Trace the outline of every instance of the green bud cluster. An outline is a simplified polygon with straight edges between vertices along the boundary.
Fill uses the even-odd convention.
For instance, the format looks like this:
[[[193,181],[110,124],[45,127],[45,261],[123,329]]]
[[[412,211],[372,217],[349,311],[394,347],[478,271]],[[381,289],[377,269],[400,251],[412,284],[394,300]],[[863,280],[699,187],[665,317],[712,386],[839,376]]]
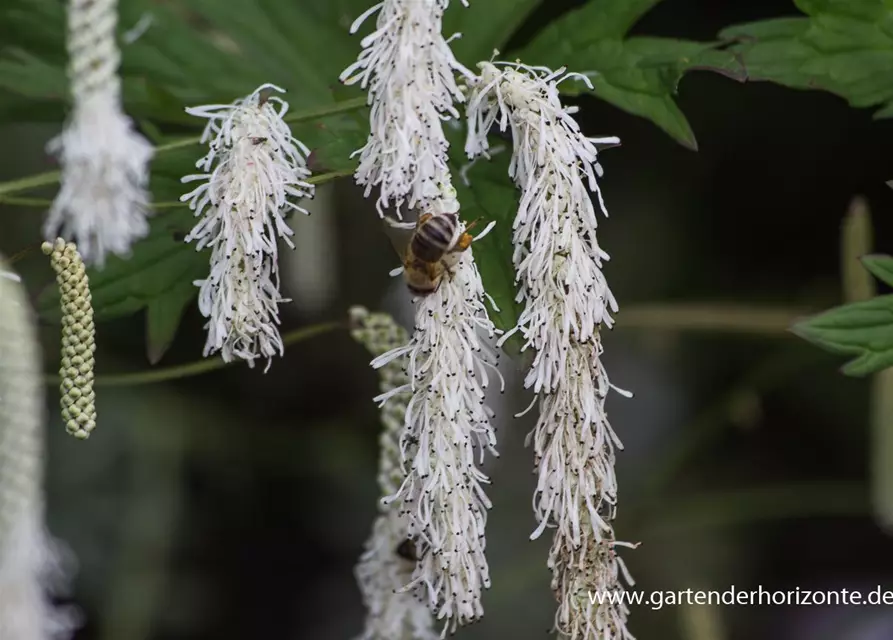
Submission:
[[[379,473],[379,481],[384,495],[391,495],[396,492],[404,477],[401,467],[400,436],[402,432],[408,403],[412,393],[408,390],[395,396],[381,407],[381,419],[384,426],[380,439],[381,453]],[[365,308],[357,306],[350,309],[351,335],[375,357],[407,344],[410,339],[406,330],[395,322],[391,315],[383,313],[371,313]],[[410,383],[406,369],[406,357],[395,360],[379,369],[381,393],[385,393]]]
[[[60,371],[61,413],[68,432],[80,439],[86,439],[96,425],[95,393],[93,389],[94,373],[95,331],[88,279],[85,266],[75,244],[57,238],[54,243],[45,242],[42,246],[43,252],[50,257],[52,266],[56,273],[60,292],[62,316],[62,352]]]

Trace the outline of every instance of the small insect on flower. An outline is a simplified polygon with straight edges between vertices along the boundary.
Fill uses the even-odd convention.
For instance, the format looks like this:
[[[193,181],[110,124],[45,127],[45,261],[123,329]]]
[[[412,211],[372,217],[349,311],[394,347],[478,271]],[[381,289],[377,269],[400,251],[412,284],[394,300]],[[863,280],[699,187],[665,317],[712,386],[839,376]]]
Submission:
[[[406,538],[396,547],[395,551],[396,555],[407,561],[415,563],[419,560],[416,544],[412,538]]]
[[[458,261],[462,253],[470,247],[472,242],[482,237],[496,224],[491,222],[476,238],[467,232],[478,224],[477,220],[467,225],[461,222],[457,213],[445,213],[437,214],[425,213],[414,223],[400,223],[386,216],[388,234],[402,259],[403,266],[394,273],[403,272],[409,290],[415,295],[426,296],[436,292],[445,275],[451,274],[450,270]]]

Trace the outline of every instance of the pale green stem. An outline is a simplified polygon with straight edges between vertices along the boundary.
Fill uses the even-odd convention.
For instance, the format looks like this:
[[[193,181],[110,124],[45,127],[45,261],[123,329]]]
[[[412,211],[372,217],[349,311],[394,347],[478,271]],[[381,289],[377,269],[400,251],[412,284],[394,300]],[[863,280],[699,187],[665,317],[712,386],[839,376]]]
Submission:
[[[4,196],[0,195],[0,203],[17,206],[47,208],[52,205],[53,199],[35,198],[11,196]],[[316,185],[325,183],[338,178],[351,175],[353,171],[345,170],[324,173],[312,176],[306,180],[308,183]],[[182,207],[186,207],[187,203],[179,201],[162,201],[149,204],[151,208],[155,210]]]
[[[784,336],[792,325],[806,316],[812,315],[815,311],[808,308],[781,308],[740,305],[720,305],[713,303],[667,303],[623,306],[616,317],[615,329],[646,329],[658,331],[701,331],[778,336]]]
[[[235,360],[228,363],[217,357],[204,359],[187,364],[130,373],[102,375],[96,376],[94,384],[98,386],[132,386],[156,383],[198,375],[226,367],[242,361]],[[287,346],[345,326],[344,322],[330,322],[303,328],[293,331],[282,336],[283,345]],[[47,376],[45,380],[47,384],[59,384],[58,376]]]
[[[855,197],[851,203],[841,227],[841,276],[844,302],[855,302],[870,299],[876,295],[876,288],[874,278],[862,264],[860,258],[873,252],[873,233],[871,215],[867,202],[862,197]]]
[[[648,305],[628,307],[627,313],[634,321],[618,323],[617,328],[684,330],[753,333],[763,335],[785,335],[790,324],[789,320],[809,312],[780,309],[756,309],[745,307],[736,309],[729,307],[711,307],[708,302],[676,305]],[[174,367],[107,376],[97,376],[96,384],[102,386],[116,386],[148,384],[205,373],[226,366],[220,359],[204,359],[196,362]],[[309,337],[342,325],[334,323],[307,329]],[[737,322],[733,322],[733,311],[741,314]],[[748,322],[755,322],[759,325],[756,329],[749,327]],[[288,335],[283,339],[288,343]],[[48,378],[51,383],[56,378]],[[332,177],[336,174],[324,174]]]
[[[352,111],[366,106],[366,97],[360,97],[313,109],[298,111],[286,115],[284,121],[293,123],[322,118]],[[61,172],[57,170],[25,177],[0,184],[0,196],[19,192],[56,183],[61,178]],[[190,146],[200,142],[200,137],[196,136],[175,141],[159,146],[155,149],[156,154]]]
[[[723,619],[721,606],[712,605],[701,605],[693,603],[686,603],[679,607],[679,618],[680,630],[685,640],[725,640],[728,636]],[[699,585],[697,591],[706,591],[704,585]]]

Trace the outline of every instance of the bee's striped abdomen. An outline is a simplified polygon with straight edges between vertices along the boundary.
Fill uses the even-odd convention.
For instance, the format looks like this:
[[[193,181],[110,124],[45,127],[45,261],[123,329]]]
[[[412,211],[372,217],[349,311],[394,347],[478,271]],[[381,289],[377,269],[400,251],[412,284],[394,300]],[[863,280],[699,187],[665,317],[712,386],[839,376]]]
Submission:
[[[446,252],[450,250],[456,231],[458,223],[458,218],[456,214],[440,214],[430,216],[421,223],[413,237],[411,246],[412,252],[416,257],[426,262],[438,262]]]

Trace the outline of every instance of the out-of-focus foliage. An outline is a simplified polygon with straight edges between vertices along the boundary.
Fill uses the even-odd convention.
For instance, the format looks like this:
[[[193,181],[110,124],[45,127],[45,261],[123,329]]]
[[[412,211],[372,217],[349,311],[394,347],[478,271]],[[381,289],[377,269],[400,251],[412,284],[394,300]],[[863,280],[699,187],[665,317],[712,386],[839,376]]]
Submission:
[[[748,79],[770,81],[798,89],[820,89],[839,95],[856,107],[881,107],[873,114],[877,118],[893,117],[893,4],[887,0],[795,0],[794,4],[808,17],[778,18],[727,28],[719,35],[732,46],[728,49],[740,56],[747,70]],[[793,330],[806,339],[835,352],[860,356],[842,368],[845,374],[863,376],[893,365],[893,296],[882,296],[835,308],[797,325]],[[862,261],[869,271],[887,284],[893,282],[892,261],[886,256],[869,256]]]
[[[338,103],[361,95],[359,90],[338,85],[338,73],[357,56],[361,39],[348,33],[351,22],[369,6],[366,0],[260,0],[256,2],[223,4],[214,0],[184,0],[164,3],[136,0],[122,3],[120,26],[123,35],[141,20],[150,20],[147,31],[122,49],[126,110],[158,145],[198,126],[182,109],[188,105],[229,102],[267,81],[284,87],[295,116],[294,133],[312,149],[313,170],[350,171],[354,163],[349,154],[363,144],[367,129],[365,109],[325,116]],[[550,24],[518,54],[531,64],[572,64],[575,70],[591,72],[595,94],[630,112],[647,117],[688,147],[695,147],[694,134],[671,97],[683,72],[700,67],[728,70],[735,68],[734,58],[709,44],[653,38],[623,38],[628,29],[656,1],[595,0]],[[98,320],[105,320],[147,310],[150,361],[158,360],[175,334],[179,317],[198,291],[188,283],[202,276],[207,259],[181,242],[192,221],[186,209],[163,209],[153,218],[149,237],[136,245],[130,260],[112,259],[102,271],[91,271]],[[0,118],[62,121],[66,99],[63,2],[56,0],[9,0],[0,19],[4,47],[0,65],[0,90],[9,93]],[[501,328],[512,327],[517,317],[511,266],[511,216],[516,194],[506,174],[507,164],[500,159],[492,166],[473,168],[471,187],[459,187],[467,216],[499,221],[498,229],[475,249],[485,283],[501,310],[495,316]],[[457,58],[470,68],[504,46],[539,2],[496,0],[451,6],[444,19],[444,33],[462,32],[453,45]],[[182,191],[177,178],[189,172],[202,150],[188,146],[175,153],[161,151],[153,165],[152,191],[156,202],[174,202]],[[40,304],[44,317],[52,317],[55,301],[49,292]],[[568,82],[563,90],[580,90]]]
[[[844,366],[843,370],[847,375],[862,376],[890,367],[893,363],[893,295],[884,295],[865,301],[855,302],[832,309],[800,323],[794,327],[794,331],[806,339],[830,350],[843,354],[858,355],[856,359]],[[861,261],[867,270],[887,285],[893,286],[893,257],[882,255],[865,256]]]
[[[103,270],[90,272],[98,320],[106,320],[147,310],[148,359],[157,361],[175,335],[181,315],[198,292],[192,284],[206,270],[206,257],[182,242],[192,223],[191,214],[176,202],[183,190],[178,181],[203,153],[198,145],[179,145],[174,153],[165,144],[197,132],[198,123],[184,112],[184,105],[228,103],[268,81],[286,88],[294,134],[312,149],[311,164],[315,172],[353,170],[352,152],[363,145],[368,127],[360,88],[340,86],[337,75],[358,55],[361,36],[374,29],[370,20],[355,36],[348,33],[353,20],[369,7],[367,0],[266,0],[226,4],[214,0],[130,1],[121,4],[125,108],[160,149],[153,166],[152,187],[154,202],[164,203],[152,220],[150,236],[136,245],[130,260],[112,258]],[[726,29],[721,36],[729,44],[627,35],[633,25],[661,0],[594,0],[561,14],[506,58],[585,73],[591,81],[594,95],[654,123],[688,148],[697,148],[694,132],[673,98],[681,77],[690,70],[707,69],[739,79],[765,79],[800,88],[822,88],[844,96],[857,106],[887,105],[878,113],[885,116],[893,101],[893,83],[887,70],[893,66],[893,13],[882,0],[799,0],[796,4],[809,17],[772,20]],[[1,119],[62,122],[66,101],[64,1],[56,0],[8,0],[0,17],[0,89],[3,93]],[[492,163],[481,162],[469,171],[470,185],[458,185],[468,219],[496,220],[498,228],[475,248],[486,287],[501,308],[494,318],[503,330],[514,325],[517,317],[511,262],[511,222],[516,195],[507,175],[507,161],[499,156]],[[462,32],[452,44],[458,59],[470,69],[507,43],[540,3],[536,0],[453,3],[444,17],[444,33]],[[51,320],[58,305],[50,292],[40,302],[41,315]],[[566,82],[561,89],[571,94],[588,91],[583,82]],[[124,36],[141,21],[149,26],[136,40]],[[453,144],[454,168],[461,168],[461,145]]]
[[[571,11],[548,26],[516,55],[528,63],[556,67],[567,66],[570,70],[586,74],[592,83],[595,95],[627,111],[651,120],[683,145],[697,149],[695,135],[685,117],[673,100],[679,81],[685,72],[696,69],[705,69],[724,73],[740,80],[744,80],[744,69],[733,53],[719,50],[716,43],[705,43],[665,38],[641,37],[625,37],[628,31],[639,18],[661,0],[606,0],[599,2],[589,2],[581,8]],[[588,88],[581,82],[564,84],[562,91],[581,92]]]
[[[809,17],[779,18],[730,27],[720,34],[723,39],[734,43],[731,50],[742,57],[750,80],[766,80],[799,89],[817,89],[832,92],[846,99],[855,107],[881,107],[874,115],[879,118],[893,116],[893,75],[889,72],[893,65],[893,5],[887,0],[795,0],[793,4]]]

